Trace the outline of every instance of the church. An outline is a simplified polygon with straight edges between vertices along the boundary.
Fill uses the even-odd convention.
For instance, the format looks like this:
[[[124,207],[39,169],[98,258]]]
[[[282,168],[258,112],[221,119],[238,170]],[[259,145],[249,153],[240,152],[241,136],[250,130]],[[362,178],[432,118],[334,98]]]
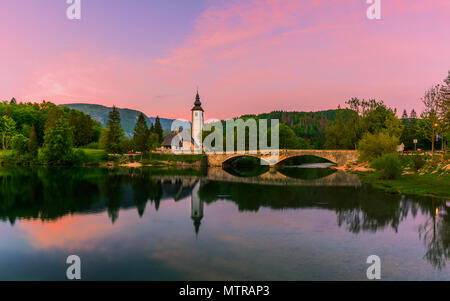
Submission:
[[[182,152],[187,152],[202,153],[203,149],[202,138],[202,134],[204,126],[204,111],[201,103],[199,94],[197,89],[197,92],[193,108],[191,110],[191,128],[190,135],[184,133],[185,129],[181,127],[176,130],[171,132],[163,141],[161,150],[167,152],[177,153]],[[174,138],[176,139],[176,143],[172,143]],[[186,138],[186,136],[191,138],[188,141]]]

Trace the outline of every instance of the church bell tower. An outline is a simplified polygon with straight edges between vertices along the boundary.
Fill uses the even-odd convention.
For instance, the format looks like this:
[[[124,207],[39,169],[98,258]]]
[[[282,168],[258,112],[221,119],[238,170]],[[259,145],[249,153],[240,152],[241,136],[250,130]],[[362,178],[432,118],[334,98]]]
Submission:
[[[193,142],[193,151],[196,153],[202,153],[202,134],[204,123],[204,111],[201,106],[200,96],[199,95],[198,91],[197,89],[196,99],[194,103],[194,107],[192,109],[192,122],[191,135]]]

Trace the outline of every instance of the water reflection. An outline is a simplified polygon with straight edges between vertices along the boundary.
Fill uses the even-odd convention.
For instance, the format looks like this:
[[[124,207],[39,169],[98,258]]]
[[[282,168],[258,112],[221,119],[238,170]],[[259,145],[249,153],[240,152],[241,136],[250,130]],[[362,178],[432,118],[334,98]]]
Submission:
[[[9,168],[0,170],[0,220],[14,225],[19,220],[38,220],[47,223],[69,216],[85,214],[89,215],[106,211],[112,224],[117,223],[120,218],[120,211],[135,209],[141,219],[151,207],[157,213],[162,202],[178,202],[190,198],[190,211],[185,214],[191,217],[195,235],[201,235],[200,228],[209,226],[201,224],[208,211],[204,212],[204,204],[210,206],[219,201],[232,202],[240,212],[258,212],[263,209],[277,210],[306,210],[313,209],[334,212],[338,226],[351,233],[357,234],[382,232],[388,229],[398,232],[402,224],[409,218],[416,219],[419,215],[422,220],[416,231],[426,250],[424,257],[433,267],[439,270],[445,268],[450,258],[450,228],[449,203],[439,199],[406,197],[396,194],[386,194],[365,185],[294,186],[277,185],[277,180],[268,186],[263,178],[259,184],[232,180],[226,175],[220,175],[218,170],[211,174],[188,170],[177,171],[151,168],[110,170],[99,168],[62,169],[30,168]]]

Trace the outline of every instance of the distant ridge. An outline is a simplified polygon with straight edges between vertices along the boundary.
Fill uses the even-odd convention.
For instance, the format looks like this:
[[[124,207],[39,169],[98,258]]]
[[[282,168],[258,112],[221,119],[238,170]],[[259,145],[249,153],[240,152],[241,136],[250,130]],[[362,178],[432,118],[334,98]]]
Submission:
[[[76,103],[71,104],[67,104],[61,105],[69,108],[81,111],[89,115],[94,119],[100,122],[105,127],[107,122],[109,113],[112,109],[112,107],[108,107],[101,105],[94,104]],[[137,110],[130,109],[124,108],[118,108],[120,114],[121,120],[121,124],[127,137],[132,137],[134,130],[138,117],[141,112]],[[161,125],[164,131],[170,131],[173,119],[160,118]],[[149,117],[144,114],[147,120],[147,123],[150,127],[150,124],[154,124],[156,117]],[[190,128],[190,124],[186,126]]]

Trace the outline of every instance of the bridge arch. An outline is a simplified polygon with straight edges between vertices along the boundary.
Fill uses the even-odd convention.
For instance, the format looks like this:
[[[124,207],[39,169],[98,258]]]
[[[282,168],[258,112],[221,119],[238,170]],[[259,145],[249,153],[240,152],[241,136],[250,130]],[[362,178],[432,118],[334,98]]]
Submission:
[[[312,163],[325,163],[338,164],[327,158],[321,156],[305,154],[294,154],[292,155],[284,156],[282,159],[280,156],[280,158],[276,164],[277,165],[281,165],[285,162],[292,159],[301,158],[315,158],[323,160],[323,162],[310,162]],[[309,162],[305,162],[305,164],[308,164]]]
[[[231,163],[236,160],[240,158],[254,158],[260,160],[264,160],[260,155],[256,154],[236,154],[234,155],[230,155],[229,157],[225,158],[221,164],[222,166],[226,164]],[[268,163],[267,165],[269,165]]]

